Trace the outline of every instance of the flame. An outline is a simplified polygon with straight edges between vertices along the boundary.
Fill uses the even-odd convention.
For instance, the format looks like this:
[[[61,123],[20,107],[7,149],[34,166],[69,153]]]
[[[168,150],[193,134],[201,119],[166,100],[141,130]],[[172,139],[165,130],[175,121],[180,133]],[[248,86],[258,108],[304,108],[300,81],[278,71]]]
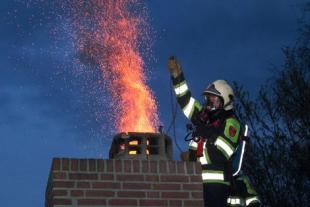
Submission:
[[[148,36],[148,25],[143,14],[139,8],[140,2],[137,0],[95,0],[87,2],[80,1],[76,4],[77,10],[83,18],[75,16],[76,21],[80,21],[77,25],[83,22],[92,21],[92,26],[87,25],[80,28],[79,35],[83,36],[78,41],[78,47],[88,54],[87,60],[94,60],[97,65],[99,64],[105,84],[112,97],[112,104],[113,109],[110,116],[113,120],[116,129],[120,132],[127,132],[131,131],[140,132],[156,132],[158,123],[157,105],[153,94],[147,83],[145,64],[142,56],[141,47],[145,46],[149,47]],[[91,27],[89,33],[86,27]],[[83,12],[78,10],[82,8]]]
[[[144,62],[138,49],[141,34],[145,36],[145,34],[140,26],[143,19],[130,13],[128,9],[128,4],[135,4],[137,1],[126,1],[122,0],[118,1],[110,0],[107,2],[105,15],[100,25],[100,31],[103,36],[103,44],[108,53],[103,54],[102,61],[100,65],[105,79],[113,80],[109,88],[112,95],[117,106],[120,107],[117,113],[116,127],[118,131],[126,132],[130,131],[141,132],[154,132],[156,129],[156,124],[158,119],[157,114],[157,106],[153,95],[146,83],[146,79],[144,69]]]

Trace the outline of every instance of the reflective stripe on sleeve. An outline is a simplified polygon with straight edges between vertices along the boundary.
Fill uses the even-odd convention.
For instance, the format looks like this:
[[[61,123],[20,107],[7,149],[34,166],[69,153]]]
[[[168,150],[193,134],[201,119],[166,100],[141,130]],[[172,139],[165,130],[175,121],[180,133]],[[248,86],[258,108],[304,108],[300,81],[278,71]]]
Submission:
[[[218,171],[206,170],[208,171],[203,171],[202,174],[202,180],[205,181],[224,181],[224,175],[223,171]]]
[[[188,86],[187,86],[186,82],[182,82],[181,84],[176,87],[174,88],[176,89],[174,89],[177,96],[181,96],[185,94],[188,90]]]
[[[256,202],[260,202],[260,201],[257,196],[253,196],[255,197],[250,197],[246,198],[246,206],[247,206],[252,203]]]
[[[234,151],[234,148],[223,138],[219,136],[214,144],[216,145],[219,150],[223,152],[224,156],[228,159],[230,158]]]
[[[199,158],[199,163],[200,161],[201,165],[205,165],[209,163],[208,162],[205,156],[206,155],[203,156]]]
[[[194,109],[194,107],[195,99],[191,97],[187,105],[182,109],[186,117],[190,119],[193,111]]]
[[[208,153],[206,146],[206,142],[205,141],[203,148],[204,152],[203,150],[203,156],[199,158],[199,161],[201,164],[202,165],[210,164],[211,163]]]

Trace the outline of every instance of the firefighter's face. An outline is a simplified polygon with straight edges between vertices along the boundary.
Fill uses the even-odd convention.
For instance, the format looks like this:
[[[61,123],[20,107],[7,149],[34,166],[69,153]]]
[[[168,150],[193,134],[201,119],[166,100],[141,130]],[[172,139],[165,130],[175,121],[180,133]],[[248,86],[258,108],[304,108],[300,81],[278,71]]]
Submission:
[[[223,107],[223,103],[222,99],[218,96],[211,94],[207,94],[205,95],[204,96],[205,102],[205,106],[209,111],[213,111],[217,109],[219,109]]]

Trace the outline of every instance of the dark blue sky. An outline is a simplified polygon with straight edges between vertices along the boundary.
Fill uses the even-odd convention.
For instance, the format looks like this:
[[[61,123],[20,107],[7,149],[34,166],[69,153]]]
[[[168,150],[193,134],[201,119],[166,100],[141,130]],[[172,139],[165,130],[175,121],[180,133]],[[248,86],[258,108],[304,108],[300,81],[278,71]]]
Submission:
[[[73,61],[75,55],[72,49],[72,45],[66,36],[66,24],[56,19],[57,10],[48,3],[3,0],[0,4],[0,19],[1,23],[0,36],[0,149],[1,182],[0,197],[1,206],[27,206],[38,207],[44,205],[44,194],[52,157],[107,158],[111,137],[109,122],[104,119],[107,101],[105,97],[105,89],[100,88],[93,82],[100,80],[98,71],[83,69]],[[293,45],[298,33],[298,20],[301,16],[301,6],[306,1],[286,0],[263,0],[225,1],[187,0],[157,1],[145,1],[149,11],[150,23],[154,31],[153,59],[148,65],[151,75],[149,83],[158,101],[161,122],[167,126],[171,120],[169,86],[169,78],[166,67],[167,58],[173,53],[180,59],[193,94],[199,98],[201,92],[212,80],[223,79],[240,83],[252,93],[254,97],[261,84],[273,75],[272,65],[281,66],[282,58],[281,47]],[[183,139],[186,120],[179,111],[177,121],[177,134],[181,148],[186,149]],[[63,28],[63,33],[57,33],[57,40],[51,31],[56,28]],[[97,112],[101,112],[101,120],[96,120]],[[175,159],[178,153],[175,148]]]

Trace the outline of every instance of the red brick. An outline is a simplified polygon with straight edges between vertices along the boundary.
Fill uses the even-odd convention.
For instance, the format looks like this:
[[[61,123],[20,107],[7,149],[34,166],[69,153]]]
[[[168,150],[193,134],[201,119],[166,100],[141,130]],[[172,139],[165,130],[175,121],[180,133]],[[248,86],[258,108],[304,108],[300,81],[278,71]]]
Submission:
[[[87,171],[87,160],[83,159],[81,159],[80,162],[80,171]]]
[[[159,176],[157,175],[145,175],[145,181],[158,182],[159,182]]]
[[[71,162],[71,171],[78,171],[78,167],[79,161],[78,159],[72,159]]]
[[[156,190],[161,190],[159,191],[166,190],[179,190],[181,189],[181,185],[179,184],[153,184],[153,189]]]
[[[184,206],[204,206],[204,204],[203,200],[184,200],[186,201],[182,201],[184,202]]]
[[[174,161],[168,161],[169,171],[169,173],[174,174],[176,173],[176,162]]]
[[[106,165],[107,169],[107,172],[113,172],[114,168],[114,160],[106,160],[106,163],[107,167]]]
[[[183,190],[193,191],[197,190],[195,191],[201,191],[203,190],[203,186],[202,183],[200,184],[183,184]]]
[[[96,174],[79,173],[72,173],[70,174],[69,175],[69,179],[72,180],[96,180],[98,179],[98,175]]]
[[[126,189],[140,189],[142,190],[147,189],[151,189],[151,184],[139,183],[123,183],[123,188]]]
[[[66,171],[69,170],[69,159],[65,158],[63,158],[62,161],[62,170]]]
[[[144,173],[148,173],[149,171],[149,161],[142,161],[142,172]]]
[[[108,180],[113,181],[114,179],[114,174],[101,174],[100,177],[101,180]]]
[[[130,173],[132,170],[132,160],[128,160],[124,161],[124,172]]]
[[[125,175],[116,175],[116,180],[121,181],[144,181],[144,176],[142,175],[132,175],[129,174]]]
[[[53,199],[52,202],[53,205],[71,205],[72,203],[71,199]]]
[[[82,190],[72,190],[70,194],[72,197],[82,197],[84,194]]]
[[[167,173],[167,161],[165,161],[161,160],[160,162],[159,160],[159,169],[160,173]]]
[[[191,193],[192,197],[192,198],[199,199],[203,199],[203,192],[193,192]]]
[[[92,187],[95,188],[112,189],[119,189],[120,187],[120,183],[108,182],[96,182],[92,184]]]
[[[86,191],[86,197],[114,197],[114,193],[115,194],[113,191],[109,191],[95,190],[88,190],[90,191]]]
[[[121,191],[117,193],[118,198],[119,197],[123,197],[136,198],[142,198],[146,197],[146,193],[143,191]]]
[[[182,206],[182,200],[169,200],[169,206],[179,206],[177,207]]]
[[[118,206],[137,206],[138,202],[137,204],[137,200],[129,199],[112,199],[110,200],[109,201],[109,205]]]
[[[171,175],[161,175],[160,177],[160,181],[163,182],[180,182],[185,183],[183,182],[188,182],[189,178],[188,180],[188,176],[174,175],[175,176]]]
[[[202,183],[202,176],[200,175],[196,175],[198,176],[190,176],[190,181],[191,183],[195,182]]]
[[[177,173],[180,174],[184,174],[185,172],[184,166],[184,162],[179,162],[175,163],[177,164]]]
[[[54,196],[65,196],[69,193],[65,190],[54,190],[50,193]]]
[[[200,165],[200,163],[196,163],[195,166],[195,173],[199,175],[202,173],[201,163]]]
[[[157,167],[158,162],[156,161],[150,161],[150,172],[153,173],[157,173],[158,172]]]
[[[54,181],[53,183],[53,187],[60,188],[73,188],[74,186],[74,182],[66,181]]]
[[[105,171],[104,170],[104,160],[100,159],[101,160],[97,160],[98,171],[101,172]]]
[[[88,160],[89,164],[89,171],[94,172],[92,171],[96,171],[96,161],[94,159],[90,159]]]
[[[194,174],[194,171],[195,165],[197,163],[193,162],[186,162],[186,166],[187,174]]]
[[[151,200],[147,199],[149,200],[140,200],[139,202],[141,207],[142,206],[157,206],[155,207],[163,206],[167,206],[168,202],[167,200]]]
[[[140,168],[141,170],[140,166],[140,162],[142,161],[138,160],[133,160],[132,164],[133,168],[133,172],[141,173],[140,172]]]
[[[159,198],[160,197],[160,193],[158,192],[147,192],[147,197],[150,198]]]
[[[162,192],[162,198],[177,198],[188,199],[189,197],[189,193],[187,192]]]
[[[106,205],[106,200],[104,199],[82,199],[78,200],[78,205]]]
[[[115,160],[115,166],[114,164],[115,168],[115,172],[122,172],[122,161],[124,160]]]
[[[52,169],[53,171],[60,170],[60,159],[58,158],[54,158],[52,162]]]
[[[90,183],[88,182],[78,182],[77,184],[77,188],[90,188]]]
[[[67,177],[67,173],[63,172],[54,172],[52,173],[53,179],[66,179]]]

